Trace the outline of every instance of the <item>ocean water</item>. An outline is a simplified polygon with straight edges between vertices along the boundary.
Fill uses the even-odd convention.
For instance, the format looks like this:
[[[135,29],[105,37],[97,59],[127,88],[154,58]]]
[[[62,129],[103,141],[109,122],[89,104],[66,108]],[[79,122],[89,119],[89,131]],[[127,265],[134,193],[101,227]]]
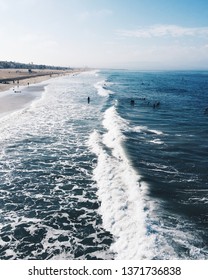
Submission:
[[[204,111],[208,106],[208,72],[147,72],[121,71],[100,71],[96,70],[49,80],[48,82],[25,89],[19,95],[22,99],[25,94],[30,102],[26,102],[14,110],[0,115],[0,259],[146,259],[208,259],[208,114]],[[12,93],[8,93],[12,101]],[[86,101],[90,96],[90,104]]]

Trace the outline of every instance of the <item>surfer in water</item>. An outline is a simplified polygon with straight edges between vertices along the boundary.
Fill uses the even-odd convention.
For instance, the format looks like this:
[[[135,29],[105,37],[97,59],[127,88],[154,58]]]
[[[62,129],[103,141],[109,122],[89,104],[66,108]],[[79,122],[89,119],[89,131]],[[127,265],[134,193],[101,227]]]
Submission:
[[[135,104],[134,98],[133,100],[132,98],[130,102],[131,106],[134,106]]]
[[[90,103],[90,97],[87,98],[88,104]]]

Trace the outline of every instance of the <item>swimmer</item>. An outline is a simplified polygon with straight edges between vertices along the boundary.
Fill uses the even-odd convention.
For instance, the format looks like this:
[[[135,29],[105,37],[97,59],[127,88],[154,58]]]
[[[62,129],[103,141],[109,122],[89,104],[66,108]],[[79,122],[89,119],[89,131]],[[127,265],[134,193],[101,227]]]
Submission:
[[[135,103],[134,99],[131,99],[130,103],[133,107],[135,104]]]
[[[153,107],[154,109],[159,107],[160,106],[160,102],[158,101],[159,102],[154,102]]]

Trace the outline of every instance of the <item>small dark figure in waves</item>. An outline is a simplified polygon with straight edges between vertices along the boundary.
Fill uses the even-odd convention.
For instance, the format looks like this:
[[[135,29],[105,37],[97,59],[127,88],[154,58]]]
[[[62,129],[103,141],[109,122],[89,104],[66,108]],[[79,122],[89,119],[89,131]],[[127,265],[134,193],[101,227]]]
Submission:
[[[88,105],[90,102],[90,97],[88,97],[87,99]]]
[[[132,98],[130,102],[131,106],[134,106],[135,104],[134,98],[133,100]]]
[[[153,105],[153,107],[154,109],[159,107],[160,106],[160,102],[158,101],[157,103],[156,101]]]

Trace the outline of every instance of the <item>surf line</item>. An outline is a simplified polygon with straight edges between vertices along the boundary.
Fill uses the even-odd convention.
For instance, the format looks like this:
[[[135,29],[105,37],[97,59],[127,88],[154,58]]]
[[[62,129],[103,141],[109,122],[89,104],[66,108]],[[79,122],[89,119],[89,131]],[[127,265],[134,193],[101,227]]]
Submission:
[[[97,131],[95,131],[91,134],[89,142],[92,150],[98,158],[97,165],[94,170],[94,179],[97,183],[98,189],[98,196],[101,202],[101,206],[100,209],[103,220],[104,227],[112,233],[116,241],[111,245],[111,249],[116,255],[116,259],[151,259],[152,255],[152,251],[149,247],[153,246],[154,238],[150,236],[147,236],[147,228],[145,224],[144,199],[145,185],[142,186],[139,182],[140,178],[131,165],[122,146],[125,137],[122,133],[121,128],[125,129],[127,122],[118,115],[114,106],[106,110],[104,114],[103,125],[106,131],[103,135]]]

